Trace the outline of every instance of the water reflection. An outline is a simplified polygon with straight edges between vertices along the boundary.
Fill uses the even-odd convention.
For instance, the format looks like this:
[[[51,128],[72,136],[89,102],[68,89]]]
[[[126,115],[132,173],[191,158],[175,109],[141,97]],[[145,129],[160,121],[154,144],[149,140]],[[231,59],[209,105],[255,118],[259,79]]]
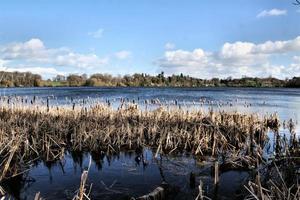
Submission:
[[[221,174],[219,187],[217,192],[213,186],[210,163],[199,163],[191,156],[185,155],[173,157],[160,155],[158,159],[153,158],[154,153],[148,149],[142,151],[139,149],[135,151],[123,152],[109,156],[104,153],[67,152],[64,159],[58,162],[45,162],[39,161],[25,174],[6,181],[2,184],[4,188],[13,199],[33,199],[36,193],[40,192],[42,197],[49,199],[72,199],[79,186],[82,171],[87,168],[90,156],[93,161],[89,173],[88,184],[92,184],[92,191],[91,195],[92,199],[130,199],[130,197],[138,197],[148,193],[161,184],[166,184],[168,193],[168,199],[194,199],[198,193],[198,185],[200,180],[205,183],[205,194],[212,197],[215,195],[224,199],[229,198],[234,198],[240,195],[240,189],[249,176],[249,172],[237,171],[229,171]],[[194,174],[195,182],[191,182],[191,174]],[[231,186],[228,187],[229,182]]]

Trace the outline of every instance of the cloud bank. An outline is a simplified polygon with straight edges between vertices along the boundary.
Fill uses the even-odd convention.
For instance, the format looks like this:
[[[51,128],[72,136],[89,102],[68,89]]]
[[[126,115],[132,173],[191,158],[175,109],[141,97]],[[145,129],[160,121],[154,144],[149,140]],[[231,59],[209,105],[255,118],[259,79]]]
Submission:
[[[110,60],[114,58],[123,60],[128,58],[131,54],[131,52],[126,50],[115,53],[110,56],[100,57],[93,53],[79,53],[65,47],[54,48],[50,48],[46,47],[44,43],[41,39],[37,38],[33,38],[29,40],[24,42],[15,42],[0,46],[0,70],[11,71],[17,71],[24,72],[29,71],[33,73],[37,73],[48,77],[57,74],[65,74],[81,72],[85,72],[89,70],[93,70],[97,71],[101,70],[103,66],[107,65],[110,61]]]
[[[182,73],[201,78],[207,78],[218,77],[220,78],[249,76],[258,77],[264,77],[271,76],[281,78],[300,76],[300,36],[290,40],[267,41],[262,43],[257,43],[238,41],[231,43],[227,42],[222,45],[219,50],[212,52],[202,48],[198,48],[191,50],[176,49],[174,44],[170,45],[165,51],[163,56],[154,62],[157,71],[163,71],[167,74]],[[16,42],[0,46],[0,70],[11,71],[28,71],[50,77],[56,74],[83,73],[90,73],[103,72],[108,65],[112,65],[113,60],[118,61],[122,61],[131,57],[133,52],[127,50],[123,50],[104,57],[100,57],[93,53],[79,53],[65,47],[53,48],[46,47],[43,41],[37,38],[33,38],[25,42]]]
[[[225,43],[218,52],[211,52],[198,48],[191,51],[187,51],[179,49],[165,52],[163,57],[154,62],[159,66],[159,69],[169,74],[176,73],[184,73],[203,78],[222,77],[224,78],[229,76],[238,77],[245,75],[250,76],[261,77],[272,76],[282,78],[300,75],[300,61],[299,56],[291,56],[291,54],[300,54],[300,36],[292,40],[280,41],[267,41],[263,43],[257,44],[249,42],[243,42],[239,41],[232,43]],[[272,62],[273,58],[277,56],[288,58],[288,65],[277,64]]]
[[[107,58],[101,58],[94,54],[84,54],[76,53],[71,50],[67,48],[46,48],[43,42],[40,39],[34,38],[26,42],[22,43],[12,43],[5,46],[0,47],[0,56],[2,60],[11,61],[20,61],[29,63],[46,64],[57,66],[85,68],[90,68],[101,65],[107,63]]]

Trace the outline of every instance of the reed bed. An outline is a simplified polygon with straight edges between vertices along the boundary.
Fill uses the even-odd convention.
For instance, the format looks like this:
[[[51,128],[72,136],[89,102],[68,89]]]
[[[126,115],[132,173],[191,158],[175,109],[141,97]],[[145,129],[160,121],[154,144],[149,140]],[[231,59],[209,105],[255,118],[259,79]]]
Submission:
[[[156,148],[156,157],[162,154],[189,152],[201,159],[207,156],[222,157],[227,167],[248,167],[258,162],[262,156],[262,150],[267,140],[266,132],[270,129],[277,130],[280,125],[277,114],[262,116],[255,114],[242,114],[234,112],[215,111],[211,110],[207,111],[195,110],[189,111],[178,108],[167,109],[163,107],[153,110],[142,110],[135,104],[122,104],[119,108],[114,108],[106,104],[97,104],[89,106],[61,106],[37,105],[33,103],[29,106],[15,103],[16,104],[3,104],[0,108],[0,143],[1,147],[0,154],[0,181],[24,172],[35,159],[41,159],[47,161],[53,161],[61,159],[64,155],[65,150],[113,153],[124,150],[147,147]],[[234,155],[235,160],[229,159]]]
[[[275,150],[274,152],[275,156],[271,158],[269,162],[264,163],[257,169],[257,173],[254,179],[249,181],[247,186],[245,187],[249,193],[248,197],[245,199],[253,199],[274,200],[272,199],[281,200],[293,200],[300,199],[300,156],[300,140],[296,137],[296,133],[294,129],[294,124],[291,120],[285,124],[290,131],[290,140],[285,135],[281,136],[278,134],[276,134],[275,143]]]

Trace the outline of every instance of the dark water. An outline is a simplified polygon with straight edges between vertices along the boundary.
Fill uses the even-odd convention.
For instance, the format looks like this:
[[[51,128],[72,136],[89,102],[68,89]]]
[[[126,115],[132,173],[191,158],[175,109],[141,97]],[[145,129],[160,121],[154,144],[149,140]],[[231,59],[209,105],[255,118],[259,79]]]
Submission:
[[[168,183],[169,199],[195,199],[198,193],[198,187],[200,179],[205,184],[204,190],[206,195],[213,198],[228,199],[238,199],[244,196],[245,191],[241,190],[250,176],[249,172],[237,171],[229,171],[221,174],[218,191],[214,189],[211,168],[210,163],[197,163],[193,158],[186,155],[174,157],[169,156],[156,159],[153,158],[153,152],[148,149],[143,152],[146,163],[138,162],[137,155],[135,152],[123,152],[117,155],[111,156],[93,156],[92,164],[89,169],[88,186],[92,185],[91,195],[92,199],[130,199],[130,197],[138,197],[150,192],[158,186],[164,181]],[[81,174],[88,166],[90,154],[86,153],[79,155],[73,155],[69,152],[62,161],[57,163],[47,163],[39,162],[27,173],[20,179],[12,179],[7,181],[3,184],[5,189],[13,197],[17,199],[34,199],[35,193],[40,192],[43,197],[47,199],[72,199],[79,187]],[[191,172],[196,174],[196,184],[191,184],[190,179]]]
[[[185,155],[173,157],[162,156],[159,160],[153,158],[154,153],[147,148],[143,153],[146,163],[139,161],[141,155],[134,152],[123,152],[117,155],[110,156],[102,155],[92,155],[92,164],[89,172],[88,183],[92,185],[91,199],[127,199],[140,196],[149,193],[164,181],[169,184],[171,193],[170,199],[195,199],[198,193],[198,186],[200,179],[204,184],[205,195],[212,198],[223,199],[241,199],[245,194],[243,187],[251,176],[251,172],[239,171],[230,171],[221,174],[219,188],[215,190],[212,183],[210,162],[200,163],[191,156]],[[282,121],[292,119],[297,123],[300,118],[300,89],[263,89],[241,88],[147,88],[18,88],[6,89],[2,88],[0,92],[1,96],[26,96],[31,99],[34,95],[44,100],[51,95],[53,104],[71,105],[71,98],[78,102],[83,99],[87,99],[91,102],[104,102],[108,100],[116,104],[123,98],[143,104],[144,100],[159,99],[163,104],[170,105],[176,101],[184,108],[188,109],[198,107],[204,108],[211,107],[217,109],[244,112],[254,112],[262,115],[277,112]],[[52,164],[40,162],[36,163],[22,178],[11,180],[3,184],[4,189],[16,199],[33,199],[36,193],[40,192],[42,197],[49,199],[72,199],[79,186],[81,173],[87,166],[91,155],[87,153],[77,155],[69,152],[61,162]],[[190,172],[196,174],[196,185],[190,184]],[[204,99],[210,103],[201,106],[200,99]],[[281,133],[285,134],[286,130],[280,129]],[[275,139],[270,135],[271,140]]]

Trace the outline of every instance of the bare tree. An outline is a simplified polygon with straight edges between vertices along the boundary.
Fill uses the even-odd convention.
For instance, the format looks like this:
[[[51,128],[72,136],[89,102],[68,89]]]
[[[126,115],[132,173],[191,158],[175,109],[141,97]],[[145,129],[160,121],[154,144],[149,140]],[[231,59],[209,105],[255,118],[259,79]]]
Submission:
[[[292,4],[296,5],[300,5],[300,0],[294,0],[297,1]]]

